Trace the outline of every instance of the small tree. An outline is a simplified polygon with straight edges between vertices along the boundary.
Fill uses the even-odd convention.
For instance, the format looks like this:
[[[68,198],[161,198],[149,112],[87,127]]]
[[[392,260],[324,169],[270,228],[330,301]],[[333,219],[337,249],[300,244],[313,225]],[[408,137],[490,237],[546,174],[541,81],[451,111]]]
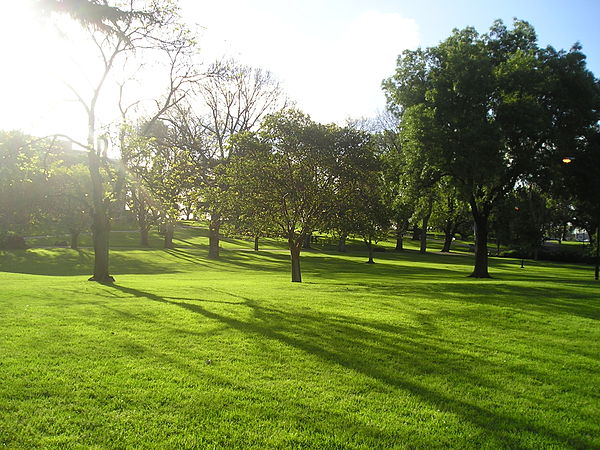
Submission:
[[[69,232],[70,238],[70,248],[77,250],[79,245],[79,237],[82,232],[89,229],[91,216],[90,211],[90,197],[91,191],[89,171],[82,163],[71,166],[59,166],[52,169],[47,182],[49,190],[47,206],[47,214],[60,230]]]
[[[292,282],[301,282],[300,257],[303,242],[311,232],[327,224],[334,205],[336,181],[338,174],[338,166],[341,162],[336,153],[334,135],[331,128],[315,123],[306,115],[296,110],[289,110],[267,117],[259,134],[242,133],[233,140],[232,147],[236,155],[229,170],[229,180],[240,201],[258,206],[256,211],[270,211],[270,217],[287,239],[291,257]]]

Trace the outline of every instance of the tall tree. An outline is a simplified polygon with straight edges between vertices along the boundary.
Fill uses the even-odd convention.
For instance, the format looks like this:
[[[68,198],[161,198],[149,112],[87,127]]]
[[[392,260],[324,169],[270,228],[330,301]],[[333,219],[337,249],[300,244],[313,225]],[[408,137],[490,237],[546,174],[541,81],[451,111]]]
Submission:
[[[107,184],[103,173],[111,169],[107,156],[108,140],[100,130],[100,121],[98,115],[98,106],[108,80],[120,63],[135,54],[136,50],[181,48],[181,42],[186,36],[181,27],[175,23],[178,17],[176,8],[168,1],[145,2],[134,0],[123,2],[62,0],[64,1],[45,2],[56,11],[69,13],[79,21],[88,33],[91,47],[97,54],[100,64],[99,69],[88,78],[93,79],[90,91],[82,91],[74,87],[70,88],[85,111],[87,118],[87,137],[85,143],[81,144],[87,151],[92,190],[92,225],[94,256],[94,270],[90,281],[107,282],[115,281],[109,270],[109,245],[111,193],[107,189]]]
[[[419,155],[445,174],[450,175],[460,190],[462,197],[469,203],[476,231],[476,245],[473,277],[489,278],[487,241],[489,216],[499,200],[514,188],[516,182],[534,173],[550,153],[572,146],[596,118],[588,99],[597,89],[593,76],[586,70],[579,46],[565,52],[538,48],[535,31],[527,22],[515,20],[511,30],[497,20],[487,34],[480,35],[472,28],[454,31],[450,37],[437,46],[425,50],[407,51],[399,58],[396,74],[383,83],[390,108],[405,121],[409,119],[411,123],[405,132],[408,140],[420,148]],[[565,83],[575,85],[574,80],[580,82],[573,91],[567,93],[559,87]]]
[[[266,115],[282,109],[286,106],[287,100],[279,83],[270,72],[241,64],[233,60],[217,62],[210,70],[216,75],[206,79],[198,87],[199,96],[190,102],[190,106],[185,113],[189,118],[183,125],[187,136],[192,129],[202,133],[200,137],[189,136],[195,141],[202,141],[202,145],[195,148],[195,160],[199,163],[198,172],[201,176],[199,206],[209,217],[209,258],[215,259],[219,257],[220,239],[220,229],[225,219],[224,215],[227,208],[228,186],[223,177],[234,147],[228,145],[230,137],[236,133],[259,130],[263,119]],[[176,127],[178,122],[173,122]]]

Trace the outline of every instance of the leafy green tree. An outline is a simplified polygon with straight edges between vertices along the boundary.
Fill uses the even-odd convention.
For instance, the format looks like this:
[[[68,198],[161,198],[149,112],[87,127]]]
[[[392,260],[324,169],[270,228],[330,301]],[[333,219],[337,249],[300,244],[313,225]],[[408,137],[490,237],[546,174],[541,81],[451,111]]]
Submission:
[[[180,205],[193,177],[193,163],[189,158],[189,154],[172,143],[178,139],[173,134],[177,131],[161,121],[154,121],[150,127],[144,125],[140,128],[146,135],[132,134],[122,149],[122,160],[127,166],[129,173],[135,177],[137,184],[132,192],[136,197],[138,204],[138,223],[143,216],[141,225],[148,226],[147,212],[140,208],[147,208],[152,202],[152,209],[158,211],[164,238],[164,248],[172,248],[175,224],[180,216]]]
[[[389,208],[391,208],[391,220],[396,238],[395,251],[402,251],[404,235],[409,230],[410,220],[415,211],[415,199],[409,191],[406,176],[406,159],[400,141],[398,120],[388,111],[378,117],[376,130],[373,135],[374,142],[378,149],[381,167],[381,175],[385,197],[389,199]]]
[[[340,165],[344,166],[345,162],[336,152],[335,135],[330,127],[315,123],[306,115],[296,110],[285,111],[266,117],[261,133],[243,133],[236,136],[232,143],[235,156],[229,168],[230,183],[240,202],[257,205],[257,212],[270,211],[270,218],[287,239],[290,250],[293,282],[301,282],[300,257],[303,242],[311,232],[327,225],[335,205],[336,193],[336,182]]]
[[[517,187],[512,196],[515,204],[513,218],[511,226],[512,236],[512,243],[525,254],[533,257],[533,259],[538,259],[538,255],[551,221],[551,213],[548,207],[548,199],[536,186],[532,185]]]
[[[385,192],[383,188],[383,183],[376,178],[376,173],[371,182],[361,185],[356,196],[358,201],[352,223],[353,227],[352,232],[361,236],[367,248],[368,254],[368,259],[367,263],[374,264],[373,253],[373,244],[376,244],[379,240],[387,237],[390,225],[392,212],[390,205],[389,199],[385,197]]]
[[[81,164],[71,165],[61,165],[54,167],[49,174],[47,182],[48,190],[47,201],[45,205],[48,217],[62,232],[67,231],[70,236],[70,247],[78,250],[79,242],[79,237],[82,232],[89,229],[91,216],[90,211],[90,205],[91,185],[89,171],[85,165]]]
[[[561,178],[567,191],[573,195],[573,215],[575,219],[588,233],[595,246],[595,279],[598,280],[600,275],[600,179],[598,175],[600,171],[600,129],[597,125],[591,128],[586,135],[578,141],[578,145],[570,154],[572,162],[563,165],[560,169]]]
[[[15,233],[21,236],[30,230],[32,225],[41,220],[41,212],[46,192],[45,185],[46,174],[43,168],[44,155],[50,143],[32,138],[16,131],[9,132],[1,131],[0,136],[0,241],[4,240],[8,233]]]
[[[420,157],[433,167],[452,177],[465,201],[469,203],[476,231],[475,262],[472,277],[488,277],[488,219],[499,200],[513,189],[516,183],[536,172],[553,152],[572,147],[596,118],[589,100],[598,88],[593,77],[587,70],[579,46],[565,52],[538,48],[535,31],[527,22],[515,20],[511,30],[497,20],[487,34],[480,35],[472,28],[454,31],[450,37],[435,47],[404,52],[399,58],[396,74],[384,82],[389,108],[402,118],[404,141],[413,143]],[[569,92],[560,87],[566,83],[576,88]]]
[[[338,249],[344,253],[346,239],[350,233],[359,234],[369,228],[365,222],[374,220],[372,208],[374,209],[375,193],[379,194],[381,190],[380,181],[380,164],[373,134],[356,128],[354,125],[339,127],[333,125],[328,127],[332,135],[336,153],[339,161],[336,168],[337,172],[335,183],[335,200],[327,228],[332,229],[339,237]],[[367,195],[368,191],[373,195]]]
[[[240,64],[232,60],[215,63],[210,70],[211,75],[197,84],[195,91],[197,95],[189,99],[185,104],[181,104],[171,112],[168,119],[180,140],[177,145],[189,152],[191,160],[196,164],[197,183],[193,190],[196,196],[196,213],[206,215],[209,223],[209,258],[216,260],[219,256],[221,228],[228,218],[230,194],[225,174],[236,147],[229,145],[230,136],[248,131],[258,131],[265,115],[279,110],[285,106],[287,101],[278,82],[270,72]]]

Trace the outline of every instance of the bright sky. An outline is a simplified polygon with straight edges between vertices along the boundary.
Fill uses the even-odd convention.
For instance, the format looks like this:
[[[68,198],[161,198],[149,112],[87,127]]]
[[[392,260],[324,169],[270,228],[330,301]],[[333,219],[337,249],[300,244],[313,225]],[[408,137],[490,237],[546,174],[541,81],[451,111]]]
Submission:
[[[321,122],[342,122],[347,118],[371,117],[385,106],[380,81],[393,73],[397,56],[403,49],[434,45],[448,36],[452,29],[473,25],[481,32],[488,29],[494,19],[500,18],[509,24],[514,16],[527,20],[536,28],[540,44],[567,49],[578,40],[588,57],[588,67],[600,77],[600,1],[594,0],[453,0],[422,0],[418,2],[403,0],[226,0],[180,0],[185,19],[202,27],[201,45],[205,59],[210,60],[224,54],[251,65],[271,70],[302,109]],[[0,73],[0,129],[20,128],[33,134],[68,133],[86,126],[78,106],[60,78],[76,77],[76,83],[84,83],[83,77],[76,75],[78,62],[70,59],[49,29],[42,28],[22,1],[6,1],[0,20],[0,40],[2,47],[3,69]]]

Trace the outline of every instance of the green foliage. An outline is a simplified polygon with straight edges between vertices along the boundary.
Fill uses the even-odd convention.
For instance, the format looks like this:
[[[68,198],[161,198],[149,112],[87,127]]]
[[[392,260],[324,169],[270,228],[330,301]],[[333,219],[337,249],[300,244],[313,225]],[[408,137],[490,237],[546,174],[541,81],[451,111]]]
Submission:
[[[327,224],[334,208],[335,182],[340,172],[348,168],[342,155],[337,154],[333,133],[325,126],[315,123],[307,116],[295,110],[288,111],[267,117],[260,134],[247,134],[241,136],[233,142],[236,158],[231,167],[230,178],[240,202],[257,206],[256,213],[261,214],[268,211],[271,219],[289,240],[291,245],[300,245],[307,234]]]
[[[425,50],[405,51],[399,59],[396,74],[383,83],[390,109],[402,118],[401,136],[403,149],[424,167],[431,167],[451,176],[465,201],[469,202],[479,234],[475,276],[487,276],[485,244],[488,218],[500,199],[512,190],[517,182],[535,175],[562,151],[575,148],[587,131],[598,119],[598,87],[593,76],[585,67],[585,58],[577,46],[566,52],[539,48],[533,28],[527,22],[515,20],[511,30],[497,20],[487,34],[479,34],[472,27],[454,31],[452,35],[437,46]],[[574,90],[565,90],[564,86],[572,86]]]

